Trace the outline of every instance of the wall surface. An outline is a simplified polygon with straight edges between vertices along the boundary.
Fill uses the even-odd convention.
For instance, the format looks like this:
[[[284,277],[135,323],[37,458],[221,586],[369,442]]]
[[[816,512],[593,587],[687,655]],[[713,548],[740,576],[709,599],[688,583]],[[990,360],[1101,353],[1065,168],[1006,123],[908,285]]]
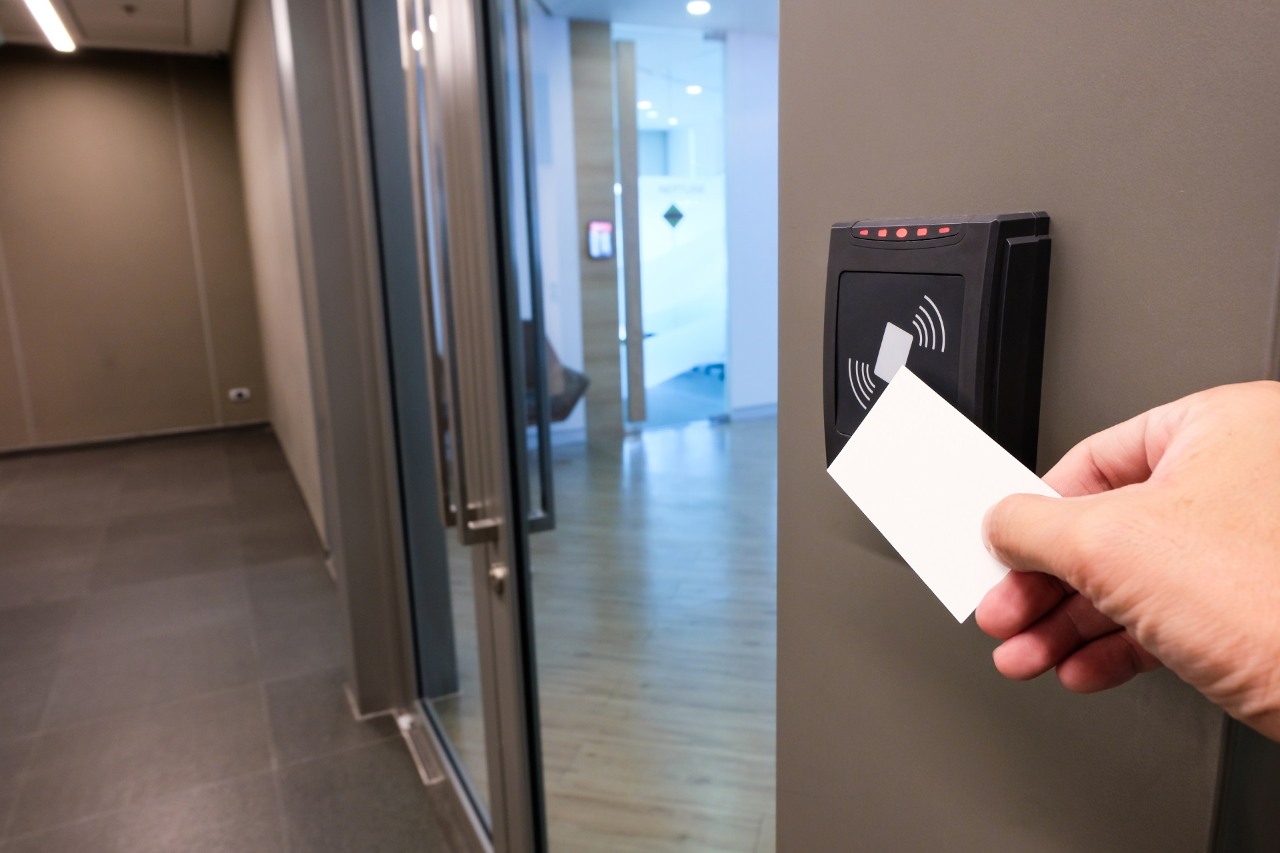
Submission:
[[[727,225],[729,361],[727,371],[729,410],[740,414],[771,407],[777,404],[778,218],[778,42],[775,37],[730,32],[726,40],[725,104],[726,208]]]
[[[244,0],[237,24],[233,63],[237,125],[241,160],[244,165],[246,208],[267,384],[270,390],[270,419],[321,538],[326,540],[311,372],[308,352],[294,215],[273,31],[268,0]]]
[[[55,58],[46,49],[8,47],[0,51],[0,350],[0,449],[60,444],[263,420],[267,402],[248,254],[227,67],[225,61],[117,53],[87,53]],[[254,397],[245,403],[229,403],[227,393],[233,387],[249,387]]]
[[[831,223],[853,218],[1048,210],[1054,237],[1039,458],[1051,463],[1081,437],[1141,410],[1212,384],[1274,375],[1277,225],[1280,221],[1280,54],[1280,6],[1236,4],[1230,13],[1203,5],[1080,3],[871,4],[794,0],[781,8],[779,555],[779,850],[1205,850],[1210,844],[1223,730],[1223,716],[1166,672],[1144,676],[1117,690],[1089,697],[1066,694],[1050,676],[1022,685],[1000,679],[989,662],[992,643],[972,623],[958,627],[826,476],[823,450],[821,337],[827,245]]]

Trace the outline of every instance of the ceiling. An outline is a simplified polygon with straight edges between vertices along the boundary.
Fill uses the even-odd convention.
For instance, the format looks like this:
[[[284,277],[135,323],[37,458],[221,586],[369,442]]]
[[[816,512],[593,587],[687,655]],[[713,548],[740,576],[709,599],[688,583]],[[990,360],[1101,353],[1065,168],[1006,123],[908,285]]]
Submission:
[[[52,0],[77,46],[173,53],[217,54],[229,51],[237,0]],[[5,42],[45,44],[45,40],[22,0],[0,0],[0,32]]]
[[[778,0],[711,0],[712,10],[708,15],[694,17],[686,12],[686,0],[534,0],[555,16],[577,19],[608,21],[618,24],[629,24],[662,27],[678,27],[711,32],[738,31],[765,34],[777,34]]]
[[[53,0],[77,45],[87,47],[175,53],[226,53],[230,47],[237,0]],[[778,0],[713,0],[711,13],[697,17],[687,14],[684,0],[530,0],[558,17],[607,21],[622,24],[685,29],[691,33],[737,31],[767,34],[777,33]],[[0,35],[5,43],[45,44],[45,40],[21,0],[0,0]]]

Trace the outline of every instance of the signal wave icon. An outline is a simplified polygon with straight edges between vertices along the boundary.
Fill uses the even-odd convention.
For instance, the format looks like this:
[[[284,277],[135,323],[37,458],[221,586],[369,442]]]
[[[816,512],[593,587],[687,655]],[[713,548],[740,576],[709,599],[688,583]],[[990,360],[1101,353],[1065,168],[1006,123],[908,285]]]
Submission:
[[[864,410],[868,409],[877,386],[873,379],[870,364],[850,358],[848,362],[848,374],[849,382],[854,394],[855,399]]]
[[[919,306],[912,322],[915,330],[915,338],[918,345],[923,348],[942,352],[946,352],[946,334],[945,325],[940,311],[934,302],[927,294],[923,298],[928,307],[924,303]]]

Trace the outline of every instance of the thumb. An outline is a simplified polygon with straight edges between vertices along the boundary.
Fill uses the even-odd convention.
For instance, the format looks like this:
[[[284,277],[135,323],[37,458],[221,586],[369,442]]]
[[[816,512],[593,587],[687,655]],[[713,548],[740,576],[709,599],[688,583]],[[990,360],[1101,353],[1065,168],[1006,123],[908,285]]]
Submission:
[[[1080,572],[1090,562],[1082,550],[1087,547],[1090,539],[1085,533],[1086,523],[1083,517],[1090,503],[1102,496],[1083,498],[1052,498],[1038,495],[1016,494],[1003,499],[988,510],[983,525],[983,538],[992,554],[1004,565],[1014,570],[1040,572],[1060,578],[1079,591],[1085,584]]]

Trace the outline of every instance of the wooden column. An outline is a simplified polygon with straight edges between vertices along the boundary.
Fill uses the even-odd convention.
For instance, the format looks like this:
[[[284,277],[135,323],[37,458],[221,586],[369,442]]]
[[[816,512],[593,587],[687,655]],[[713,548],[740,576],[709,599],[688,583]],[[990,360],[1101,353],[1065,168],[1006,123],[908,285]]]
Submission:
[[[587,224],[594,220],[614,222],[615,200],[613,189],[615,181],[613,120],[612,46],[609,23],[574,21],[570,25],[576,173],[584,359],[586,373],[591,383],[585,398],[589,442],[613,441],[622,435],[621,375],[616,258],[592,260],[587,253]]]

